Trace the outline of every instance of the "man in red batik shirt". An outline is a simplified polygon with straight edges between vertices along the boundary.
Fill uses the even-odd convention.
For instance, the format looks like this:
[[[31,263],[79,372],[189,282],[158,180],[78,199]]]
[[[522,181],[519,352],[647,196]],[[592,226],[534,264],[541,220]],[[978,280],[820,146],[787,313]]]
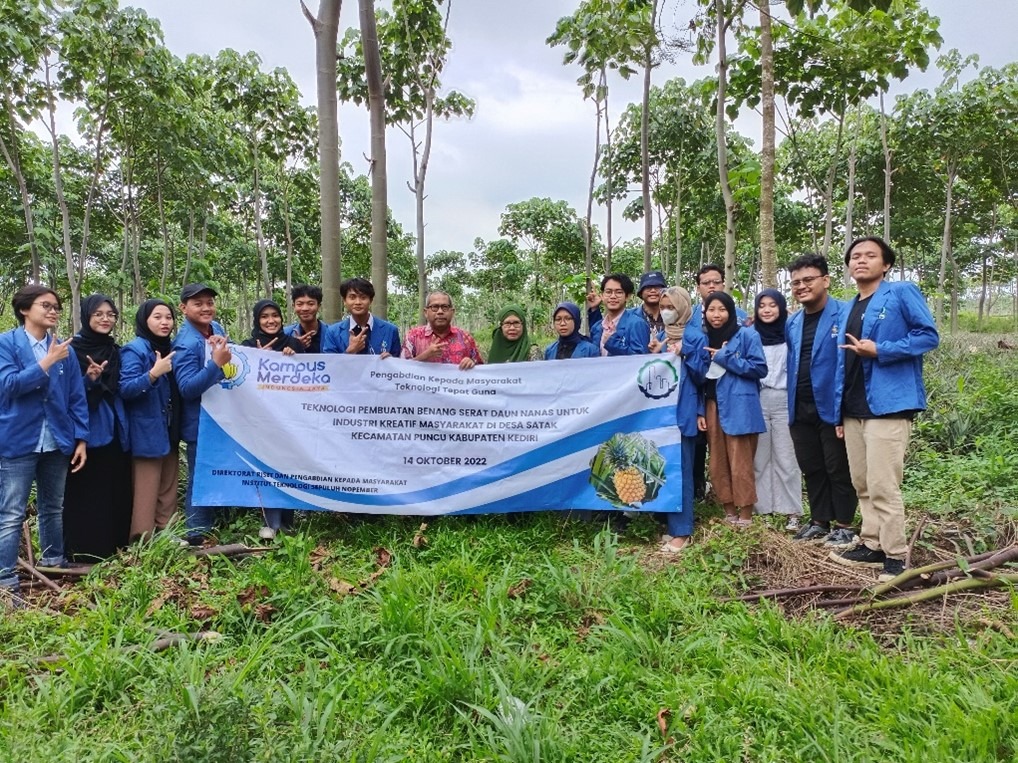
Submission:
[[[426,301],[426,325],[415,327],[409,330],[402,346],[401,358],[426,362],[456,364],[463,371],[483,362],[475,341],[469,333],[452,325],[455,310],[450,295],[441,291],[435,291],[428,294]]]

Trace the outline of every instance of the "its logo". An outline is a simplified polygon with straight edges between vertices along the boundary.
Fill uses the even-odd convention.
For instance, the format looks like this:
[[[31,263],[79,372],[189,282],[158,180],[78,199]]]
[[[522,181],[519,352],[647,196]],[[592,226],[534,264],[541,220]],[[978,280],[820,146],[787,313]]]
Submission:
[[[220,381],[220,386],[224,389],[232,389],[239,386],[243,383],[250,371],[250,366],[246,355],[235,346],[231,347],[232,355],[231,361],[223,366],[223,370],[225,378]]]
[[[677,370],[671,362],[661,359],[655,359],[644,364],[640,369],[637,376],[638,387],[645,396],[651,399],[663,399],[672,394],[677,388],[679,379]]]

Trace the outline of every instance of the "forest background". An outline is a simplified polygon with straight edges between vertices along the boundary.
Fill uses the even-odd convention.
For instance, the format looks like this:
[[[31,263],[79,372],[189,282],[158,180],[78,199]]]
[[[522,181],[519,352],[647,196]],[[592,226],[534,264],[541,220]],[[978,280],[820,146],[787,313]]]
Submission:
[[[802,251],[821,251],[837,263],[846,239],[871,232],[887,236],[901,252],[897,276],[920,282],[942,322],[1012,326],[1018,305],[1018,179],[1018,68],[994,42],[1009,10],[981,2],[967,12],[941,2],[960,30],[977,29],[995,65],[981,66],[975,50],[947,48],[952,34],[918,0],[768,3],[586,0],[570,4],[464,4],[400,0],[374,10],[372,3],[322,4],[316,24],[334,10],[339,28],[336,86],[340,102],[338,175],[336,212],[323,242],[319,122],[307,76],[317,39],[298,7],[217,4],[206,24],[196,4],[148,2],[122,7],[114,0],[3,0],[0,81],[4,94],[0,175],[0,291],[6,324],[9,294],[27,279],[48,282],[64,295],[108,291],[125,312],[149,295],[174,296],[185,281],[206,280],[222,290],[220,313],[232,334],[247,335],[253,301],[270,293],[283,303],[291,283],[325,283],[328,316],[341,314],[333,275],[372,277],[380,291],[375,307],[405,328],[418,322],[421,291],[444,287],[459,301],[458,321],[478,330],[508,301],[528,304],[533,328],[546,332],[550,307],[562,297],[582,295],[588,275],[660,268],[685,285],[703,261],[724,261],[734,291],[746,302],[760,285],[781,283],[780,266]],[[380,107],[376,132],[368,135],[369,84],[358,17],[376,19]],[[230,49],[222,43],[254,33],[262,50]],[[284,66],[270,68],[263,60],[299,60],[300,85]],[[168,48],[157,15],[168,17],[176,42]],[[768,104],[774,102],[775,146],[768,144]],[[907,90],[916,76],[930,86]]]

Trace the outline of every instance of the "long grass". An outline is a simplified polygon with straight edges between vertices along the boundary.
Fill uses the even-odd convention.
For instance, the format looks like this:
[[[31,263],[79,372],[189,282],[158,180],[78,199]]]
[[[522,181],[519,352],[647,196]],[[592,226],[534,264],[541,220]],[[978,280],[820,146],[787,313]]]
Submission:
[[[0,756],[3,760],[102,761],[454,760],[539,761],[741,760],[762,761],[996,761],[1018,757],[1018,649],[1003,635],[989,631],[934,638],[903,637],[890,651],[867,633],[836,625],[825,616],[793,623],[772,607],[717,603],[718,595],[740,588],[736,569],[753,538],[723,532],[692,548],[680,563],[662,563],[640,542],[553,515],[434,520],[422,549],[410,545],[418,522],[393,518],[368,522],[315,515],[272,553],[238,562],[194,559],[167,544],[154,543],[97,569],[59,610],[21,612],[0,623]],[[215,630],[219,640],[186,643],[159,653],[130,647],[150,643],[159,631]],[[392,552],[392,562],[372,581],[379,546]],[[358,585],[358,593],[336,593],[334,580]],[[233,528],[237,535],[257,529],[252,516]],[[667,735],[661,735],[656,718],[666,709]],[[53,653],[67,658],[52,665],[38,660]]]

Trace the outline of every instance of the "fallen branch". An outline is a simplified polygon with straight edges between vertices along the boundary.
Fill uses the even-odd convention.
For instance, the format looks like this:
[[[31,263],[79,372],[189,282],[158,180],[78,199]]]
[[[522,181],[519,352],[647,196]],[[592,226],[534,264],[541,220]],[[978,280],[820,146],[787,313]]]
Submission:
[[[29,524],[26,519],[22,524],[22,534],[26,552],[26,558],[29,564],[34,566],[35,564],[34,552]]]
[[[752,602],[767,598],[778,598],[819,593],[845,592],[849,591],[858,592],[860,586],[852,585],[814,585],[804,587],[768,590],[756,593],[747,594],[737,597],[725,597],[719,600],[722,603],[738,601],[743,602]]]
[[[273,550],[275,549],[269,546],[253,547],[237,543],[239,544],[228,544],[212,546],[207,548],[197,548],[191,550],[192,555],[196,557],[221,556],[230,557],[261,553]]]
[[[907,569],[901,574],[889,581],[873,587],[870,591],[870,595],[876,597],[895,589],[902,590],[921,584],[924,577],[933,573],[958,568],[960,563],[957,557],[950,560],[934,563],[917,568]],[[963,558],[961,563],[972,565],[988,559],[1001,552],[995,550],[981,554]]]
[[[989,588],[1007,584],[1018,584],[1018,574],[990,575],[986,577],[972,577],[895,598],[878,600],[856,605],[835,613],[834,618],[840,620],[859,613],[911,605],[950,594],[965,591]]]
[[[164,635],[147,645],[132,644],[121,648],[124,653],[131,653],[146,650],[153,652],[163,651],[173,646],[189,641],[202,641],[215,642],[222,638],[221,634],[215,631],[200,631],[192,634],[168,632],[164,632]],[[38,658],[35,663],[44,665],[51,664],[59,664],[69,659],[66,655],[55,654]]]
[[[906,569],[912,566],[911,563],[914,546],[926,524],[928,518],[925,514],[920,520],[915,529],[908,544],[905,557],[904,565]]]
[[[39,566],[35,568],[46,575],[54,576],[73,577],[86,577],[92,570],[94,565],[84,565],[77,567],[59,567]]]
[[[57,593],[62,593],[62,589],[49,578],[42,573],[33,565],[19,557],[17,561],[17,566],[21,569],[27,572],[38,580],[51,590]]]

